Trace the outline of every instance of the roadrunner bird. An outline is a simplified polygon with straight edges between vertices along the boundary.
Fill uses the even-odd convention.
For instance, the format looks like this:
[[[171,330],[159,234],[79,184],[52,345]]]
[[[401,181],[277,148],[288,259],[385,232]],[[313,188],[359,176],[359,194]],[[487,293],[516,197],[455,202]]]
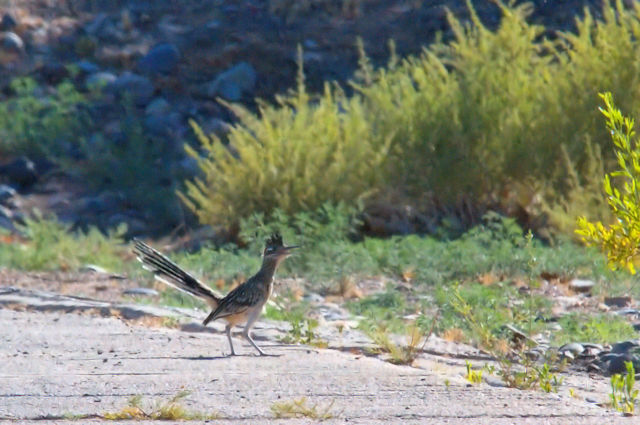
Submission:
[[[161,281],[193,296],[199,297],[208,303],[213,310],[204,321],[204,326],[215,319],[224,319],[227,323],[225,330],[227,335],[232,355],[236,355],[232,342],[231,333],[232,327],[246,322],[242,336],[246,339],[256,348],[261,355],[268,355],[254,342],[249,333],[252,327],[258,318],[273,289],[273,278],[278,265],[298,246],[283,246],[282,235],[274,234],[266,240],[261,268],[255,275],[237,287],[224,297],[220,297],[211,289],[183,270],[165,256],[139,240],[135,240],[135,253],[145,269],[153,272],[156,278]]]

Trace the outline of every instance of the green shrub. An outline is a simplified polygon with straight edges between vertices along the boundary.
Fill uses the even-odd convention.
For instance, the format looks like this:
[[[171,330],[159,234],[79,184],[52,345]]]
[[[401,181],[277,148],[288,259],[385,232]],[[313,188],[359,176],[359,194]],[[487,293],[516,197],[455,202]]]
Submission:
[[[256,212],[271,213],[276,207],[288,214],[313,210],[328,202],[344,202],[354,206],[361,199],[385,186],[387,175],[384,164],[390,145],[388,135],[375,136],[359,97],[348,98],[340,88],[326,84],[324,93],[315,99],[306,92],[301,70],[297,89],[288,95],[279,97],[276,106],[260,102],[258,115],[238,105],[229,105],[240,121],[229,133],[229,146],[225,146],[216,136],[206,136],[194,122],[194,127],[206,154],[204,158],[187,146],[188,151],[198,162],[205,177],[187,183],[187,191],[181,196],[202,222],[208,224],[233,223]]]
[[[207,157],[201,158],[192,150],[206,176],[203,180],[189,183],[185,199],[203,223],[231,222],[254,212],[268,213],[277,207],[287,213],[310,210],[326,202],[351,202],[373,192],[379,195],[398,194],[420,208],[455,206],[462,198],[480,207],[498,207],[540,216],[540,221],[566,232],[578,212],[600,219],[609,217],[600,191],[593,191],[596,174],[615,159],[606,144],[607,134],[597,118],[598,92],[611,90],[625,108],[636,113],[640,110],[638,92],[640,71],[640,8],[625,9],[620,1],[603,5],[603,21],[595,21],[588,11],[577,21],[577,33],[560,33],[551,41],[545,37],[545,28],[526,22],[533,9],[529,4],[512,7],[501,5],[502,21],[494,32],[484,26],[470,4],[471,22],[465,25],[450,14],[449,19],[455,38],[450,43],[436,42],[418,56],[399,60],[393,52],[387,68],[374,70],[363,52],[357,79],[351,82],[357,92],[348,99],[339,88],[327,86],[323,95],[315,101],[305,92],[301,77],[297,90],[274,105],[261,104],[259,115],[233,105],[240,119],[231,134],[229,148],[199,133]]]
[[[437,43],[431,46],[419,57],[409,57],[399,64],[373,73],[370,84],[356,85],[379,132],[393,135],[394,146],[402,149],[394,169],[394,177],[405,183],[415,197],[426,192],[445,204],[450,204],[461,196],[469,196],[473,202],[504,205],[514,201],[521,207],[530,207],[535,194],[527,193],[532,185],[551,193],[549,198],[554,210],[575,215],[584,204],[582,197],[570,194],[583,188],[598,168],[598,153],[605,147],[606,133],[597,119],[597,93],[605,88],[625,93],[625,104],[634,103],[639,68],[637,35],[640,24],[640,10],[627,11],[619,2],[614,6],[604,5],[604,22],[594,22],[589,12],[578,23],[578,34],[561,34],[561,42],[552,43],[543,37],[544,28],[526,23],[526,18],[531,12],[530,4],[512,8],[502,7],[503,15],[499,28],[493,32],[486,28],[471,9],[472,23],[465,26],[450,14],[449,19],[456,39],[448,44]],[[606,214],[601,197],[595,199],[596,215]],[[566,201],[582,205],[554,205]],[[555,222],[567,231],[566,221]],[[605,149],[605,159],[612,160],[612,155]],[[578,186],[571,173],[578,173]]]
[[[505,8],[500,26],[495,33],[484,27],[471,7],[472,24],[465,26],[451,15],[449,20],[456,38],[449,44],[435,43],[419,57],[409,57],[396,66],[380,70],[374,74],[370,85],[356,86],[364,97],[372,121],[380,133],[392,135],[395,147],[403,148],[396,157],[395,177],[407,184],[414,196],[429,192],[444,203],[450,203],[463,195],[470,195],[475,202],[487,201],[512,178],[530,174],[538,162],[551,153],[539,149],[541,142],[550,142],[534,132],[535,124],[545,117],[545,103],[543,97],[549,85],[550,58],[538,41],[545,29],[527,24],[525,18],[530,12],[530,6],[525,5],[512,9]],[[519,164],[511,162],[518,156],[522,156]]]
[[[86,102],[86,97],[75,89],[72,83],[66,82],[59,84],[51,94],[36,94],[39,89],[33,79],[26,77],[13,80],[10,86],[14,96],[0,103],[0,153],[11,154],[23,154],[37,156],[52,156],[55,160],[67,155],[80,145],[80,132],[88,123],[87,117],[82,111],[82,107]]]

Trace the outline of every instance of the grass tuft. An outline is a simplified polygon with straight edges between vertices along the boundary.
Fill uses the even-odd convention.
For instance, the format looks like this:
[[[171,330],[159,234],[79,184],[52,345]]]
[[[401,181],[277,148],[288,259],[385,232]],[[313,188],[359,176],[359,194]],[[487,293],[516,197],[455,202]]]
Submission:
[[[143,410],[143,400],[141,395],[137,395],[132,397],[128,400],[128,404],[119,411],[103,413],[102,418],[108,420],[163,420],[170,421],[193,420],[211,420],[220,419],[220,415],[216,413],[208,414],[188,410],[181,404],[182,400],[187,397],[190,393],[189,391],[181,391],[167,401],[155,403],[155,405],[149,409]]]
[[[333,401],[321,408],[318,404],[309,405],[308,401],[306,397],[302,397],[290,401],[276,402],[271,405],[271,410],[275,418],[307,418],[321,421],[334,418],[336,416],[331,411],[334,403]]]

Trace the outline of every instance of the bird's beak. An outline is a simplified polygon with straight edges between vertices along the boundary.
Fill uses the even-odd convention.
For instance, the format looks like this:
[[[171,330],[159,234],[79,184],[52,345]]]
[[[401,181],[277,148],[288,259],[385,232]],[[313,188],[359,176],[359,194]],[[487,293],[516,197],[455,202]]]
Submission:
[[[283,255],[287,255],[287,256],[292,254],[292,250],[299,248],[299,246],[298,245],[295,245],[291,246],[284,246],[281,248],[282,252]]]

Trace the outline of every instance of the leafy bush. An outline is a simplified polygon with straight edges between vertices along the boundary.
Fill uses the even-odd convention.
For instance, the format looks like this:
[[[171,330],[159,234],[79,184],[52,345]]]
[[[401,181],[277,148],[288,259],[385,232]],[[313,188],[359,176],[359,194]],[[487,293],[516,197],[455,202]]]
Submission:
[[[577,233],[582,236],[586,243],[597,246],[605,252],[611,266],[627,268],[631,273],[635,273],[635,267],[640,251],[640,147],[635,139],[634,121],[623,116],[620,110],[615,107],[611,93],[602,95],[606,107],[601,111],[607,119],[607,127],[610,131],[618,161],[618,170],[604,175],[604,189],[606,193],[609,206],[617,221],[606,227],[599,221],[594,223],[590,222],[583,216],[578,218],[578,228]]]
[[[384,165],[390,145],[387,135],[375,136],[359,97],[348,98],[340,88],[327,84],[323,94],[315,99],[306,92],[301,69],[296,90],[286,96],[278,97],[278,105],[270,105],[260,101],[259,116],[238,105],[228,105],[240,120],[229,133],[229,146],[225,146],[215,135],[206,136],[194,122],[194,128],[206,154],[204,158],[187,146],[188,152],[195,158],[204,174],[204,178],[187,183],[187,192],[181,196],[185,202],[197,215],[201,222],[207,224],[236,223],[239,218],[258,212],[269,214],[277,207],[287,214],[313,210],[328,202],[345,202],[351,205],[385,186],[387,174]]]
[[[594,21],[588,11],[578,22],[578,34],[564,33],[554,43],[544,38],[544,28],[526,23],[532,7],[527,4],[512,8],[502,7],[503,15],[499,28],[494,32],[487,29],[471,9],[472,23],[466,26],[450,15],[449,19],[456,39],[448,44],[435,43],[419,57],[410,57],[400,63],[378,71],[369,78],[373,83],[357,85],[378,132],[393,135],[393,146],[401,148],[393,174],[408,186],[414,197],[426,192],[445,204],[452,202],[461,196],[468,196],[476,203],[497,204],[507,208],[511,202],[534,213],[536,193],[545,194],[550,207],[543,212],[553,211],[552,224],[568,232],[566,216],[587,213],[600,219],[608,215],[599,190],[586,198],[581,195],[593,186],[597,173],[612,156],[606,148],[607,135],[597,119],[597,93],[605,89],[620,95],[622,104],[637,112],[640,108],[635,91],[638,86],[640,9],[625,10],[620,1],[603,7],[603,21]]]
[[[15,95],[11,98],[0,103],[0,152],[12,154],[23,154],[39,156],[51,156],[58,158],[67,155],[73,154],[80,144],[80,131],[87,123],[87,117],[82,111],[82,107],[86,102],[86,98],[82,93],[78,92],[70,82],[64,82],[58,85],[52,93],[46,93],[43,89],[38,87],[33,79],[25,77],[13,80],[10,86]]]
[[[640,80],[640,8],[625,9],[620,1],[603,5],[603,21],[596,21],[588,11],[577,22],[577,33],[560,33],[552,40],[546,38],[545,28],[526,22],[533,9],[527,4],[514,7],[501,6],[503,17],[495,32],[484,26],[471,7],[471,23],[464,24],[450,14],[449,19],[455,38],[450,43],[437,42],[425,49],[422,55],[399,60],[393,53],[387,68],[374,70],[363,54],[353,96],[347,99],[339,88],[331,86],[313,103],[300,82],[297,91],[273,105],[261,104],[259,115],[233,105],[241,120],[231,134],[229,147],[199,134],[208,157],[198,159],[206,178],[190,184],[185,198],[204,223],[231,222],[254,212],[268,213],[277,207],[288,213],[313,209],[325,202],[350,202],[372,192],[381,196],[395,194],[422,209],[446,210],[464,199],[477,206],[538,215],[540,225],[549,224],[566,232],[578,212],[600,220],[609,217],[601,192],[592,190],[598,173],[615,159],[606,144],[608,135],[598,120],[598,92],[612,91],[626,109],[638,114],[640,103],[636,94]]]

